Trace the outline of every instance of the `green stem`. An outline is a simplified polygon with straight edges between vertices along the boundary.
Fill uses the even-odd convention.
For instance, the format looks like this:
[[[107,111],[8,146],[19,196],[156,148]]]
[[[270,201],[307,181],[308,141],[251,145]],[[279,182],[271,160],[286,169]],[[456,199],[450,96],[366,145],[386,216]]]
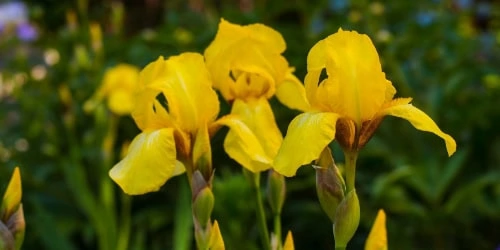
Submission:
[[[346,193],[348,193],[355,188],[355,179],[356,163],[358,155],[358,151],[344,151],[345,159],[346,163],[345,167],[346,183]]]
[[[257,208],[256,213],[257,211],[257,216],[259,229],[262,243],[265,250],[271,250],[269,235],[266,219],[265,212],[262,200],[262,197],[260,189],[260,173],[248,173],[251,177],[251,181],[252,189],[254,193],[256,201]]]
[[[277,239],[278,239],[277,241],[278,243],[277,250],[282,250],[283,247],[282,244],[281,236],[282,238],[281,225],[281,216],[279,213],[274,215],[274,233]]]
[[[122,193],[121,196],[121,210],[122,208],[121,217],[121,224],[119,228],[117,244],[117,250],[124,250],[128,249],[129,245],[129,241],[131,228],[131,203],[132,197],[127,195],[127,194]]]
[[[193,226],[193,220],[191,204],[190,193],[190,189],[187,182],[182,182],[179,190],[178,199],[176,203],[176,207],[174,223],[173,242],[173,249],[181,250],[185,250],[192,249],[191,242],[193,235],[192,230]]]
[[[110,242],[112,248],[116,248],[117,244],[120,239],[118,237],[118,231],[123,229],[118,228],[117,223],[116,208],[114,192],[115,191],[113,182],[108,175],[109,170],[113,164],[114,158],[114,147],[116,139],[116,133],[118,126],[119,117],[112,114],[107,125],[107,132],[102,143],[102,155],[103,159],[101,164],[100,177],[101,181],[100,186],[100,200],[101,204],[98,205],[103,207],[102,215],[103,215],[108,233],[108,237],[111,237]]]
[[[344,250],[347,248],[345,247],[335,247],[335,250]]]

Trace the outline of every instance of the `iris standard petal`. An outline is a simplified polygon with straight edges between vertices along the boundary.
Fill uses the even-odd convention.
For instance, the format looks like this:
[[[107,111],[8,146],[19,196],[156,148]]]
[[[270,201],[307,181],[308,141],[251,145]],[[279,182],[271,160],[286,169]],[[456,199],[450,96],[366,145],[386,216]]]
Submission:
[[[258,24],[251,24],[247,26],[243,26],[243,28],[246,28],[251,38],[265,45],[272,51],[280,54],[286,50],[286,44],[284,39],[280,33],[273,29],[265,25],[257,23]]]
[[[238,98],[245,99],[249,96],[254,98],[264,96],[269,98],[275,93],[276,83],[283,81],[288,70],[288,64],[285,58],[281,54],[286,48],[285,42],[282,36],[276,31],[262,24],[255,24],[244,26],[233,24],[221,19],[219,29],[213,42],[209,45],[205,51],[206,62],[214,81],[214,88],[218,89],[226,100],[232,100]]]
[[[320,80],[321,70],[309,70],[306,75],[304,81],[304,86],[306,94],[306,96],[312,108],[314,108],[318,109],[319,105],[318,104],[317,91],[318,93],[318,81]]]
[[[158,100],[156,100],[156,96],[160,93],[158,90],[145,89],[139,92],[135,97],[135,105],[133,109],[131,114],[136,124],[142,131],[149,130],[154,130],[165,127],[175,127],[174,120],[167,112]]]
[[[416,129],[433,133],[442,138],[445,142],[447,151],[450,157],[456,150],[456,143],[454,139],[449,135],[441,131],[434,121],[426,114],[424,112],[410,104],[403,102],[396,102],[399,100],[397,99],[393,101],[395,104],[385,108],[378,113],[377,116],[389,115],[402,118],[409,121]],[[407,98],[402,100],[408,100]]]
[[[258,46],[253,40],[242,40],[230,45],[226,50],[212,57],[206,57],[207,61],[207,66],[211,71],[214,82],[214,87],[220,90],[226,100],[231,100],[237,98],[241,98],[266,96],[266,98],[270,98],[275,92],[276,84],[283,81],[288,70],[288,64],[285,58],[281,55],[270,50],[264,46]]]
[[[281,174],[289,177],[295,175],[298,168],[302,165],[307,164],[318,158],[323,149],[335,138],[336,124],[339,114],[324,112],[326,113],[304,113],[299,115],[293,119],[288,128],[287,134],[274,161],[274,169]]]
[[[306,94],[304,86],[297,77],[295,77],[290,71],[283,82],[279,83],[276,89],[276,96],[281,103],[292,109],[296,109],[302,111],[306,111],[311,108],[308,100]]]
[[[162,185],[170,178],[179,172],[178,166],[176,163],[176,147],[172,128],[164,128],[162,129],[144,132],[136,136],[130,145],[126,157],[114,166],[109,173],[110,177],[120,186],[125,193],[132,195],[138,195],[159,190]]]
[[[387,242],[386,221],[386,216],[384,211],[383,210],[379,210],[377,216],[370,232],[367,239],[364,250],[387,250],[388,248]]]
[[[227,126],[231,129],[226,136],[224,143],[224,149],[229,156],[244,167],[253,172],[258,172],[266,170],[270,168],[272,163],[272,159],[267,154],[256,135],[251,131],[247,125],[236,116],[232,115],[228,115],[221,118],[211,125],[210,130],[215,130],[222,125]]]
[[[184,131],[194,132],[200,127],[215,119],[219,112],[219,102],[216,94],[212,87],[209,73],[205,65],[204,60],[202,55],[197,53],[184,53],[177,56],[172,56],[166,61],[167,65],[166,69],[167,81],[163,89],[163,93],[166,99],[169,113],[180,127]]]
[[[305,89],[307,97],[312,106],[316,106],[315,104],[317,101],[316,95],[318,86],[320,81],[320,78],[322,71],[326,66],[326,52],[325,41],[321,40],[314,45],[310,50],[307,57],[307,73],[304,80]]]
[[[166,84],[168,80],[167,69],[167,64],[163,57],[160,56],[157,60],[145,66],[141,71],[139,75],[139,83],[138,90],[135,95],[135,105],[131,114],[135,122],[140,129],[144,131],[145,130],[158,129],[165,126],[172,127],[173,119],[169,116],[167,112],[157,100],[158,95],[166,88]]]
[[[167,78],[166,69],[167,65],[165,60],[161,55],[156,61],[152,62],[147,65],[140,71],[139,78],[139,84],[138,89],[142,90],[146,88],[160,90],[162,84],[166,84]]]
[[[387,85],[387,81],[385,75],[382,71],[378,55],[376,49],[368,36],[354,31],[344,31],[340,29],[338,32],[326,38],[323,53],[326,54],[326,68],[329,80],[324,82],[326,89],[329,93],[326,99],[320,101],[334,103],[332,111],[340,114],[354,120],[356,124],[361,125],[362,121],[371,119],[377,112],[385,102]],[[318,56],[313,54],[308,56]]]
[[[206,56],[210,57],[218,53],[222,50],[226,50],[228,46],[236,41],[241,40],[250,39],[260,44],[263,44],[271,50],[277,53],[282,53],[286,48],[286,44],[281,34],[273,29],[262,24],[254,24],[243,26],[231,23],[221,18],[216,36],[213,43],[210,44],[205,52]]]

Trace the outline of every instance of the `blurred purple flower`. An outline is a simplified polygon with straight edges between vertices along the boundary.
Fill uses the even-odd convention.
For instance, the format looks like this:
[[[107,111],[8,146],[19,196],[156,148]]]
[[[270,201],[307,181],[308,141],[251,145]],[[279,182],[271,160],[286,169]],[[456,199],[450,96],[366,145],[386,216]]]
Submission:
[[[17,35],[20,40],[25,41],[31,41],[36,40],[36,39],[38,36],[38,34],[36,30],[33,26],[28,23],[22,23],[17,26]]]
[[[15,27],[17,37],[23,41],[32,41],[36,39],[38,34],[34,26],[29,23],[28,17],[28,13],[27,8],[25,4],[21,2],[14,1],[0,4],[0,33],[4,32],[6,27],[10,26]]]
[[[0,5],[0,26],[5,26],[8,24],[14,24],[25,23],[28,21],[27,18],[27,11],[26,7],[23,3],[13,1],[15,2],[9,2],[1,4]]]

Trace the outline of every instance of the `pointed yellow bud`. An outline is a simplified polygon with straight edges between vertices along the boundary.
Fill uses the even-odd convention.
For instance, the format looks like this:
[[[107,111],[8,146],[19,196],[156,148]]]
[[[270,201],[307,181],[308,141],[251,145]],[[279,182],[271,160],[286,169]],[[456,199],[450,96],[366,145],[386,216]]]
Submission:
[[[367,240],[365,244],[365,250],[387,250],[388,248],[387,240],[386,221],[386,216],[384,210],[380,209],[378,212],[377,216],[370,232]]]
[[[294,247],[294,243],[292,233],[291,231],[288,231],[288,233],[284,243],[283,250],[292,250],[296,249]]]
[[[214,223],[212,227],[209,243],[209,249],[212,250],[224,250],[225,248],[222,236],[217,221],[214,221]]]
[[[17,166],[14,171],[6,191],[4,194],[0,209],[0,220],[6,222],[7,222],[10,217],[18,210],[21,202],[22,192],[21,179],[20,172]]]

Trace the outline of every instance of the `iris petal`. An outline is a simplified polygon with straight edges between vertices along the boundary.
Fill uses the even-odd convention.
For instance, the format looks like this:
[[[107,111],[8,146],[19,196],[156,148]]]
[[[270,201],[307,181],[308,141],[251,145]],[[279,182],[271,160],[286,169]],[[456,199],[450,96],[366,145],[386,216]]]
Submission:
[[[422,111],[411,104],[407,104],[404,102],[395,102],[396,104],[385,108],[376,116],[390,115],[404,119],[410,122],[416,129],[433,133],[442,138],[445,142],[448,154],[450,157],[456,150],[456,143],[454,139],[449,135],[441,131],[434,121],[426,114]],[[397,101],[397,99],[393,101]]]
[[[168,103],[169,113],[178,123],[182,130],[193,132],[198,128],[214,120],[218,114],[219,110],[219,102],[216,94],[212,87],[211,80],[202,55],[195,53],[184,53],[180,55],[171,57],[166,61],[167,65],[167,73],[168,78],[163,91]]]
[[[218,89],[226,100],[232,100],[237,98],[246,99],[249,97],[258,97],[265,96],[267,99],[274,95],[277,84],[283,81],[288,70],[288,64],[285,58],[281,54],[286,48],[285,42],[280,33],[262,24],[255,24],[243,26],[230,23],[221,18],[218,31],[213,42],[209,45],[205,51],[206,62],[214,80],[214,88]]]
[[[199,169],[203,165],[209,164],[211,169],[212,155],[210,141],[209,134],[207,126],[204,126],[199,128],[196,134],[192,151],[192,156],[193,162]]]
[[[274,161],[274,169],[281,174],[289,177],[294,176],[298,168],[302,165],[310,163],[313,160],[317,159],[322,151],[335,137],[336,126],[336,122],[339,117],[336,113],[303,113],[294,118],[290,124],[285,138]]]
[[[226,49],[231,44],[243,39],[247,39],[249,38],[257,43],[262,44],[269,48],[269,49],[278,53],[282,53],[286,48],[285,42],[281,34],[273,29],[262,24],[253,24],[244,26],[233,24],[223,19],[221,19],[215,39],[216,43],[210,44],[205,53],[208,58]]]
[[[304,85],[301,84],[300,80],[295,77],[290,71],[287,75],[284,81],[277,86],[276,92],[276,96],[279,100],[283,104],[290,108],[299,110],[306,111],[310,109],[310,105],[306,95]]]
[[[271,168],[272,160],[267,154],[265,150],[252,130],[250,130],[248,126],[234,115],[229,115],[221,118],[212,124],[211,131],[222,125],[228,126],[230,130],[226,136],[224,143],[224,147],[227,154],[241,165],[249,170],[253,172],[259,172]]]
[[[329,36],[326,40],[327,53],[329,57],[326,63],[327,72],[332,81],[324,82],[327,84],[331,83],[336,91],[330,91],[337,93],[329,98],[335,98],[336,106],[334,111],[342,114],[352,119],[359,125],[365,120],[371,119],[384,103],[386,95],[387,81],[383,72],[376,49],[368,36],[352,31],[344,31],[340,30],[336,34]]]
[[[217,96],[215,92],[212,88],[210,77],[202,55],[195,53],[184,53],[177,56],[173,56],[166,60],[161,57],[156,61],[148,65],[142,70],[139,78],[140,88],[138,95],[137,105],[132,114],[137,124],[142,130],[156,128],[163,125],[174,122],[181,130],[189,132],[195,132],[198,127],[215,119],[219,111],[219,104]],[[162,92],[166,102],[159,105],[156,99]]]
[[[273,112],[266,98],[260,98],[258,99],[254,99],[247,102],[237,99],[234,102],[232,108],[231,113],[240,119],[249,128],[256,138],[269,159],[273,159],[277,153],[282,141],[282,136],[276,124]],[[231,130],[228,133],[228,137],[235,137],[235,131]],[[253,158],[252,155],[247,155],[249,160]],[[255,169],[258,167],[246,167],[250,169]]]
[[[114,166],[109,173],[110,177],[120,186],[125,193],[132,195],[136,195],[156,191],[170,178],[180,172],[179,166],[176,162],[176,150],[172,127],[147,132],[143,132],[135,137],[131,143],[126,157]]]

